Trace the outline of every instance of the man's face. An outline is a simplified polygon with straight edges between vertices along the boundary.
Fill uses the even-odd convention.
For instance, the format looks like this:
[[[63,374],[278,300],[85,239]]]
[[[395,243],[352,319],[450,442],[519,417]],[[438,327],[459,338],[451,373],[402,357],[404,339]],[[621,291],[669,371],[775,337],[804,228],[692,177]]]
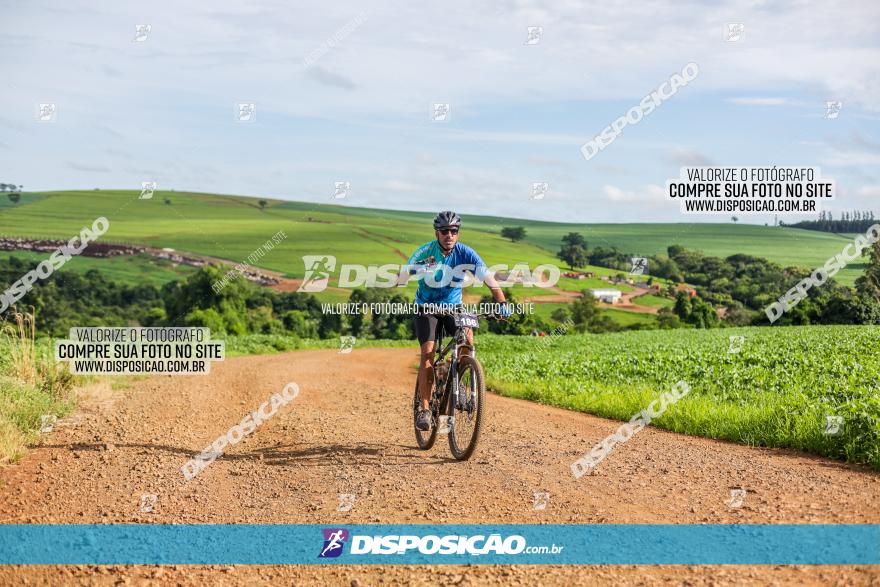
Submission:
[[[444,227],[434,231],[438,241],[444,249],[449,250],[457,244],[459,227]]]

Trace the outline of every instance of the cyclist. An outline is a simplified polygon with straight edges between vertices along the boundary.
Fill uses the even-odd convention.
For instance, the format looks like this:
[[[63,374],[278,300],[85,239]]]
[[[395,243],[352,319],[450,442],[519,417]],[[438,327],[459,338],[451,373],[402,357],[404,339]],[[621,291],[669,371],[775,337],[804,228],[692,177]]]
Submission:
[[[429,404],[434,378],[432,367],[436,329],[441,326],[449,334],[455,332],[455,321],[453,316],[446,314],[431,314],[431,306],[458,307],[462,302],[462,285],[465,271],[469,271],[490,288],[495,302],[505,304],[504,293],[477,253],[471,248],[458,242],[461,219],[454,211],[442,211],[434,218],[433,225],[436,239],[420,246],[409,259],[405,270],[401,272],[397,285],[404,285],[413,273],[419,280],[415,303],[422,309],[415,314],[414,323],[421,354],[418,377],[421,400],[421,404],[416,423],[418,430],[429,430],[431,423]],[[473,345],[473,332],[469,327],[466,331],[468,344]],[[502,317],[509,317],[511,311],[503,304],[500,313]]]

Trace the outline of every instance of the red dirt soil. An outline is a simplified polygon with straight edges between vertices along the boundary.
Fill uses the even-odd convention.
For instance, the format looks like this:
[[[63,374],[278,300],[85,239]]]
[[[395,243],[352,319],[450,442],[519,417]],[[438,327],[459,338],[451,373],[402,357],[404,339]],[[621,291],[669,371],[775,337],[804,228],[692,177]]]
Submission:
[[[593,475],[575,479],[569,465],[617,427],[618,422],[493,395],[487,397],[485,426],[476,454],[469,462],[454,462],[442,436],[430,452],[416,449],[410,415],[415,349],[356,349],[351,353],[311,351],[231,359],[213,366],[209,376],[150,377],[136,381],[113,401],[85,402],[75,416],[61,421],[20,463],[0,470],[0,521],[7,523],[324,523],[330,526],[361,523],[880,523],[880,475],[867,469],[789,451],[752,448],[646,428],[604,460]],[[1,585],[539,585],[880,585],[880,568],[873,566],[393,566],[21,566],[0,568]],[[290,381],[299,383],[301,395],[188,483],[179,472],[185,462]],[[748,491],[742,508],[729,509],[730,490],[739,486]],[[336,511],[339,493],[356,494],[355,506],[348,512]],[[152,514],[138,511],[141,494],[158,495]],[[534,510],[534,492],[550,492],[547,509]]]

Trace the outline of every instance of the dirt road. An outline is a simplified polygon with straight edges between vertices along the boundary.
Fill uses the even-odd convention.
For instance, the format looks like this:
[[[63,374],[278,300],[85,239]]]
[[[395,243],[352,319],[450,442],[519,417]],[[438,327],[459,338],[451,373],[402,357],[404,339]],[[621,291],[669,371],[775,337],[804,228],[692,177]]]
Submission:
[[[604,309],[612,309],[644,314],[657,314],[660,308],[640,305],[634,301],[639,297],[652,293],[649,289],[635,288],[634,291],[623,292],[619,301],[614,304],[610,304],[603,302],[597,302],[597,306]],[[548,290],[556,292],[554,295],[548,295],[524,297],[522,301],[538,304],[545,303],[572,303],[581,297],[582,293],[564,290],[557,287],[552,287]]]
[[[617,427],[616,422],[492,395],[487,402],[487,421],[476,456],[466,464],[452,461],[444,438],[429,453],[414,449],[410,405],[416,355],[410,350],[356,349],[351,354],[311,351],[233,359],[214,365],[209,376],[156,377],[137,381],[114,401],[88,401],[77,415],[62,422],[19,464],[0,471],[0,519],[4,523],[324,523],[328,524],[457,522],[462,523],[880,523],[880,475],[861,468],[785,451],[759,449],[689,437],[648,428],[615,449],[592,476],[574,479],[569,464]],[[797,584],[880,584],[878,567],[589,566],[287,567],[274,566],[78,567],[0,567],[0,584],[310,585],[439,584],[641,585],[646,584],[736,585]],[[188,483],[179,467],[291,380],[300,385],[300,396]],[[729,509],[730,490],[738,486],[748,490],[742,508]],[[138,511],[142,494],[157,495],[153,513]],[[341,493],[357,496],[351,511],[337,512]],[[544,511],[534,509],[534,492],[549,492],[549,503]]]

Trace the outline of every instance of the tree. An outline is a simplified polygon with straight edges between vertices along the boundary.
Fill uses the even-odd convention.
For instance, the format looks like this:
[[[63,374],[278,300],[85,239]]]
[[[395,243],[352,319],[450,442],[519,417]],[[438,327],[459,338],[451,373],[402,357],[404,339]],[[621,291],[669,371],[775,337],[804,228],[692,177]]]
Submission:
[[[876,301],[880,302],[880,241],[874,243],[865,253],[869,259],[864,274],[858,278],[855,283],[858,293],[865,298],[871,298]]]
[[[581,297],[571,304],[571,316],[572,320],[577,327],[579,331],[583,331],[599,314],[599,310],[596,304],[596,300],[593,294],[590,290],[582,290]]]
[[[681,327],[681,319],[669,308],[662,308],[658,311],[657,318],[657,322],[660,329],[673,329]]]
[[[487,321],[486,325],[489,331],[495,334],[516,335],[527,335],[534,330],[549,330],[548,325],[537,316],[525,313],[514,312],[507,320],[495,320]],[[492,296],[487,294],[481,297],[479,303],[482,304],[494,304],[495,302]],[[506,294],[506,299],[508,303],[516,303],[515,295],[509,291]]]
[[[551,319],[552,319],[560,323],[566,323],[570,318],[571,314],[568,309],[564,307],[560,307],[555,310],[551,313]]]
[[[16,204],[20,201],[21,197],[21,193],[8,193],[7,196],[9,200]]]
[[[652,269],[651,273],[660,277],[664,277],[677,282],[684,282],[685,278],[680,268],[676,262],[670,258],[665,256],[659,255],[650,260]]]
[[[570,269],[587,265],[589,261],[586,242],[580,234],[571,232],[566,235],[562,238],[563,245],[557,254],[557,258],[568,264]]]
[[[165,198],[164,200],[164,204],[167,205],[171,205],[172,203],[172,202],[169,198]]]
[[[671,245],[667,247],[667,254],[670,259],[674,259],[680,255],[685,252],[685,248],[680,245]]]
[[[261,210],[265,210],[266,206],[267,208],[268,202],[265,200],[259,200],[258,203],[259,205]]]
[[[735,302],[729,306],[724,321],[730,325],[735,326],[746,326],[751,324],[754,319],[753,313],[744,307],[742,304]]]
[[[561,238],[564,245],[580,245],[585,249],[587,248],[587,244],[582,235],[578,233],[571,232]]]
[[[501,229],[501,236],[510,239],[513,243],[521,240],[525,237],[526,233],[526,229],[523,227],[506,227]]]
[[[693,309],[692,316],[696,318],[694,322],[697,327],[702,328],[711,328],[716,326],[720,323],[720,319],[714,307],[708,302],[696,297],[692,299],[692,305]]]
[[[208,264],[182,281],[167,282],[162,289],[164,307],[170,326],[188,326],[188,320],[219,320],[224,333],[234,335],[247,334],[247,324],[245,320],[249,310],[261,305],[248,297],[255,288],[247,280],[235,279],[230,281],[222,288],[215,291],[213,285],[223,280],[224,274],[220,268]],[[214,310],[217,314],[191,314],[196,310],[209,310]]]
[[[596,300],[593,294],[590,290],[582,290],[581,297],[571,304],[571,318],[575,328],[579,332],[586,332],[599,333],[620,330],[620,326],[610,318],[607,314],[603,314],[598,307]]]
[[[739,219],[738,218],[737,216],[732,216],[731,219],[734,223],[737,223]]]
[[[284,314],[283,321],[285,328],[294,334],[302,338],[317,338],[318,334],[316,325],[305,312],[298,310],[290,310]]]
[[[588,254],[585,248],[580,245],[564,245],[557,254],[557,257],[568,265],[570,270],[578,267],[582,267],[588,264]]]
[[[688,294],[683,291],[679,291],[676,295],[676,301],[673,310],[676,315],[682,320],[688,323],[691,315],[691,306]]]

